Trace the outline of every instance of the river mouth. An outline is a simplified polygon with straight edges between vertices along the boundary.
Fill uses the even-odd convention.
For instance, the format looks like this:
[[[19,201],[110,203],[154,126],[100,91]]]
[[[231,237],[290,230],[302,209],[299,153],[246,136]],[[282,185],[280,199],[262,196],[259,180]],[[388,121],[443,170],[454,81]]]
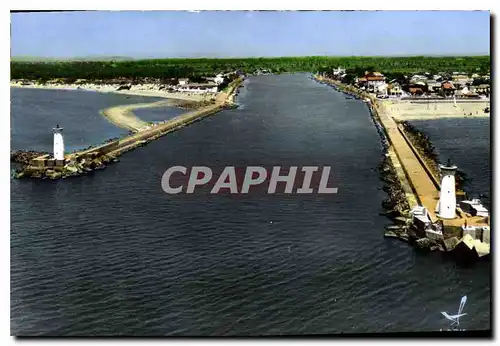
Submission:
[[[451,311],[465,292],[469,296],[468,314],[475,317],[460,322],[466,330],[490,328],[490,280],[488,263],[471,270],[459,268],[435,255],[421,255],[405,244],[383,238],[384,228],[390,221],[379,215],[385,194],[377,167],[382,155],[379,136],[364,103],[351,99],[311,80],[307,74],[290,75],[250,77],[237,101],[244,107],[224,111],[122,156],[119,163],[91,176],[46,184],[27,180],[11,180],[11,333],[18,335],[284,335],[419,331],[431,331],[448,328],[439,311]],[[326,198],[311,196],[251,196],[247,197],[166,195],[160,185],[162,174],[173,165],[223,166],[312,165],[332,165],[332,185],[339,188],[338,193]]]

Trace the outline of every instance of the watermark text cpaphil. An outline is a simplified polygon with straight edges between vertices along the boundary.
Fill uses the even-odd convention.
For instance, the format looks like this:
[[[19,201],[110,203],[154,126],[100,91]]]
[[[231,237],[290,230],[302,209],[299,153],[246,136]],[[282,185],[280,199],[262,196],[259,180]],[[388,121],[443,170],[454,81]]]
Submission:
[[[208,190],[210,194],[228,193],[233,194],[241,194],[258,193],[273,194],[277,193],[302,195],[307,194],[335,194],[339,191],[337,187],[331,187],[329,181],[331,170],[331,166],[291,166],[287,167],[281,166],[264,167],[260,166],[237,167],[233,166],[227,166],[222,171],[205,166],[194,166],[190,168],[183,166],[174,166],[167,169],[162,176],[161,183],[162,189],[168,194],[192,194],[199,189]]]

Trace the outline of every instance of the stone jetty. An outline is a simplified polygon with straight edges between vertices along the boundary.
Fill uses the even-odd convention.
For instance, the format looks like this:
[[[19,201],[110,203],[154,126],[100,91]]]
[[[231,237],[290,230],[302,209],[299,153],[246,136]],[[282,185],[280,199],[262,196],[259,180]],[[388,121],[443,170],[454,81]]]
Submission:
[[[29,178],[56,179],[85,174],[96,170],[105,168],[107,164],[118,161],[118,157],[126,152],[145,145],[149,142],[204,118],[221,110],[233,107],[232,99],[235,91],[244,79],[240,77],[231,82],[226,92],[220,92],[216,97],[214,102],[202,103],[199,108],[185,113],[177,117],[161,123],[145,126],[131,113],[113,117],[112,122],[119,122],[122,127],[132,129],[132,134],[121,139],[109,140],[100,145],[65,155],[65,161],[57,162],[46,153],[11,153],[11,160],[18,162],[22,167],[16,170],[14,176],[18,178],[31,177]],[[131,111],[127,107],[126,112]]]

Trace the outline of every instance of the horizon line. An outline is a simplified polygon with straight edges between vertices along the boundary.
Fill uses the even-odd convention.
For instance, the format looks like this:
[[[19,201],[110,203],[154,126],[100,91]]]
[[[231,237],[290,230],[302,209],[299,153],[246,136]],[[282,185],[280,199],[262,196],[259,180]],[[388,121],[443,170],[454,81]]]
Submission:
[[[93,55],[85,56],[65,57],[43,56],[27,56],[21,55],[15,56],[11,56],[11,61],[15,59],[36,60],[34,59],[53,60],[72,60],[87,59],[85,60],[97,59],[94,61],[99,61],[98,59],[144,60],[181,59],[257,59],[296,58],[369,58],[373,57],[380,58],[409,58],[413,57],[452,58],[475,57],[491,57],[491,53],[471,53],[469,54],[412,54],[406,55],[402,54],[392,55],[281,55],[251,56],[226,56],[222,57],[208,56],[200,56],[182,57],[184,56],[156,57],[149,56],[147,57],[140,57],[113,55]]]

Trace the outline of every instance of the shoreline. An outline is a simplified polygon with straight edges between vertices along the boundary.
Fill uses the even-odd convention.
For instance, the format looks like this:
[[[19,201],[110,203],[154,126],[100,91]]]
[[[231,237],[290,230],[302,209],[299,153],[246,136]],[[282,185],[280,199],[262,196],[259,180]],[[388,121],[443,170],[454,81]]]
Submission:
[[[215,99],[216,95],[210,94],[183,93],[175,92],[168,92],[163,90],[159,90],[157,84],[144,84],[137,86],[133,85],[129,90],[116,90],[122,85],[106,85],[102,86],[93,84],[80,85],[74,84],[60,84],[40,85],[36,84],[22,85],[14,81],[10,81],[10,88],[25,89],[52,90],[67,91],[82,91],[114,94],[121,95],[134,96],[153,97],[197,102]]]
[[[202,105],[199,109],[192,110],[160,123],[150,124],[143,121],[134,114],[132,110],[140,108],[158,107],[169,105],[169,101],[157,101],[150,103],[144,103],[111,107],[101,112],[107,119],[120,127],[135,131],[135,133],[120,139],[108,140],[101,144],[96,145],[89,148],[66,154],[64,162],[57,162],[48,155],[39,156],[29,160],[29,162],[21,162],[22,168],[13,175],[17,178],[28,178],[56,179],[82,175],[100,169],[104,169],[109,162],[117,162],[118,156],[172,132],[233,105],[234,94],[241,85],[244,79],[240,77],[232,82],[226,92],[218,92],[213,103]]]
[[[482,100],[456,100],[456,105],[453,99],[414,100],[390,99],[380,99],[376,98],[365,91],[358,89],[353,86],[344,84],[338,81],[320,76],[314,75],[313,79],[323,84],[327,84],[346,94],[354,97],[358,99],[368,99],[381,110],[380,111],[397,121],[414,120],[464,119],[475,118],[490,118],[491,110],[491,106],[490,99]],[[485,107],[489,108],[490,112],[484,113]]]
[[[113,124],[119,127],[136,132],[139,132],[147,128],[151,124],[139,118],[133,111],[137,109],[161,107],[166,106],[170,106],[170,103],[167,101],[158,101],[150,103],[143,103],[126,105],[122,105],[111,107],[105,109],[100,111],[100,114]]]

